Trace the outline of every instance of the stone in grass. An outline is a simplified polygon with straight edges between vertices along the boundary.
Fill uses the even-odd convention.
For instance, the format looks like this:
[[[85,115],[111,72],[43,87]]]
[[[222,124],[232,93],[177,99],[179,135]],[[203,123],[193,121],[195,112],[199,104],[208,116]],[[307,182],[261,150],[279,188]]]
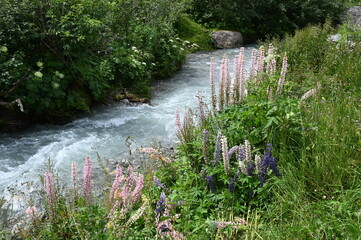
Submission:
[[[243,45],[243,38],[241,33],[239,32],[231,31],[227,31],[221,30],[223,31],[216,31],[212,32],[211,37],[213,43],[216,48],[224,49],[235,48],[239,47]]]
[[[343,22],[348,24],[349,26],[350,27],[356,30],[357,30],[361,31],[361,6],[353,6],[355,7],[350,7],[345,9],[342,15],[342,18]]]

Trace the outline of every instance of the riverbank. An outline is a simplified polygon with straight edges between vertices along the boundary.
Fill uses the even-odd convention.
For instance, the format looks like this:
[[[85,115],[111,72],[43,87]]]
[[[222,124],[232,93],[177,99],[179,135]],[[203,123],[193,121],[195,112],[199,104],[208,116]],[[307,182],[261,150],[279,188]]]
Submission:
[[[286,239],[327,239],[331,238],[356,239],[361,234],[359,213],[361,198],[360,165],[361,153],[358,147],[361,133],[359,99],[361,88],[358,76],[361,72],[360,46],[349,47],[348,43],[329,43],[327,39],[332,29],[326,25],[322,27],[314,26],[298,31],[295,36],[279,41],[261,47],[253,60],[255,64],[251,75],[246,84],[234,85],[246,87],[247,91],[242,91],[243,87],[230,88],[227,81],[219,81],[220,86],[216,92],[212,90],[208,96],[198,94],[196,109],[176,116],[177,134],[181,142],[174,159],[165,157],[157,148],[143,148],[157,167],[146,168],[144,172],[137,173],[131,168],[113,171],[110,181],[99,199],[92,195],[87,180],[76,195],[71,189],[53,194],[50,187],[44,192],[45,212],[28,210],[29,226],[33,228],[23,228],[23,234],[53,238],[65,233],[69,236],[92,236],[97,239],[108,238],[155,238],[166,237],[181,239],[255,239],[259,238]],[[222,74],[210,74],[210,79],[220,76],[227,80],[229,61],[220,55],[215,64],[209,63],[203,71],[208,85],[209,69],[214,69],[223,62]],[[230,75],[235,83],[242,79],[242,54],[240,52],[238,64],[240,75]],[[89,179],[90,162],[88,158],[85,162],[84,178]],[[261,67],[262,58],[276,60],[276,65],[271,61]],[[67,203],[63,197],[68,190],[73,198]],[[47,186],[54,186],[54,181],[47,177]],[[214,94],[217,100],[211,100],[209,105],[205,105],[205,99],[213,99]],[[211,111],[214,107],[218,109],[216,113]]]

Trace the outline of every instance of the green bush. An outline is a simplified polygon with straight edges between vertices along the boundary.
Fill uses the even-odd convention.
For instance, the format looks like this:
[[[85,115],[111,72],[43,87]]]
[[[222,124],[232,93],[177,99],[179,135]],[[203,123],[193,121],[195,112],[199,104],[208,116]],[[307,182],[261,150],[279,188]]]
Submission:
[[[147,1],[143,0],[119,0],[115,1],[105,0],[98,1],[80,0],[53,0],[49,1],[5,0],[0,7],[0,45],[2,49],[0,59],[1,93],[2,101],[10,102],[16,99],[21,99],[27,114],[39,117],[50,114],[57,113],[70,115],[74,112],[88,110],[91,103],[104,101],[110,90],[116,88],[125,88],[142,95],[149,95],[150,81],[155,76],[168,76],[178,69],[185,57],[185,52],[181,50],[183,42],[172,43],[176,36],[173,25],[183,7],[183,2],[174,2],[170,4],[160,0]],[[15,83],[16,89],[7,94]],[[17,83],[20,78],[21,82]]]
[[[328,18],[337,21],[342,10],[343,4],[343,0],[320,0],[305,1],[301,0],[294,1],[282,0],[274,1],[270,0],[264,1],[240,0],[233,1],[223,0],[219,1],[211,0],[193,0],[189,11],[194,18],[210,27],[217,28],[236,30],[245,34],[246,40],[254,40],[254,36],[263,37],[267,35],[278,35],[282,36],[287,33],[292,33],[295,29],[304,27],[310,23],[322,23]]]

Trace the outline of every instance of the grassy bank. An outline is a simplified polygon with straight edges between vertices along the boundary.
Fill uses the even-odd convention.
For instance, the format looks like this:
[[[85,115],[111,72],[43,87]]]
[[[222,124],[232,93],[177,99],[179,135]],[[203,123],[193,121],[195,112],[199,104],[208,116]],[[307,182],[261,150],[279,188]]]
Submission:
[[[50,170],[43,177],[44,188],[43,205],[37,210],[30,201],[25,221],[15,229],[16,235],[23,239],[117,239],[279,239],[358,239],[361,234],[361,171],[360,167],[361,151],[361,82],[360,44],[327,42],[328,35],[336,30],[326,26],[313,26],[297,31],[295,35],[268,43],[253,54],[250,76],[246,79],[242,51],[236,60],[237,72],[232,80],[234,84],[230,84],[230,60],[224,58],[221,68],[219,91],[214,91],[215,65],[211,64],[212,99],[208,102],[198,93],[198,109],[176,113],[177,132],[180,140],[176,158],[165,155],[155,148],[142,148],[142,152],[150,157],[150,167],[137,174],[132,168],[105,171],[106,179],[114,179],[102,185],[102,194],[95,196],[91,183],[92,163],[88,157],[84,164],[82,180],[77,176],[79,168],[72,164],[72,187],[63,189]],[[10,234],[4,230],[3,235]]]

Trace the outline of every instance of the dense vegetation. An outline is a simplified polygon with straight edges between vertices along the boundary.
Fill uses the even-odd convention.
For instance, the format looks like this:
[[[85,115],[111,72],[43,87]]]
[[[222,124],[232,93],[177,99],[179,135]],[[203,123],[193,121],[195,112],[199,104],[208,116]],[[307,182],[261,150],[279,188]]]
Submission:
[[[343,0],[314,0],[310,1],[296,0],[279,0],[275,1],[271,0],[260,1],[246,0],[237,0],[233,1],[225,0],[193,0],[189,12],[194,18],[210,27],[215,28],[227,29],[239,31],[243,33],[248,41],[268,35],[278,35],[282,36],[295,30],[306,26],[310,23],[322,23],[328,18],[337,21],[343,6]]]
[[[149,96],[150,82],[153,77],[167,77],[179,68],[185,56],[185,49],[192,46],[177,38],[173,25],[183,8],[183,3],[179,1],[145,0],[103,0],[99,1],[81,0],[53,0],[49,1],[35,0],[3,0],[0,7],[0,98],[3,105],[20,98],[28,117],[38,117],[54,119],[54,116],[68,116],[77,111],[88,111],[91,104],[95,102],[102,102],[107,98],[110,89],[128,89],[144,96]],[[16,105],[12,108],[18,109]]]
[[[229,60],[225,57],[221,68],[219,94],[215,94],[214,85],[215,75],[211,74],[212,100],[207,104],[202,96],[198,94],[198,110],[185,110],[182,122],[177,111],[176,122],[180,143],[176,158],[168,156],[153,148],[142,148],[142,152],[150,155],[152,165],[141,173],[135,173],[131,167],[125,172],[118,167],[110,176],[114,179],[113,184],[108,181],[99,185],[102,194],[95,195],[92,183],[92,162],[88,157],[84,164],[82,185],[78,182],[76,164],[72,165],[72,186],[64,188],[58,184],[50,169],[43,178],[44,192],[42,209],[38,211],[30,200],[26,213],[28,221],[18,225],[16,229],[17,235],[25,239],[41,238],[45,239],[159,239],[357,239],[361,234],[361,184],[360,180],[361,138],[360,109],[361,45],[347,42],[331,43],[326,40],[334,30],[328,25],[322,26],[312,26],[296,32],[295,36],[288,36],[283,40],[274,40],[253,54],[250,77],[245,80],[242,51],[236,61],[238,74],[233,75],[234,87],[230,86]],[[105,169],[105,180],[109,178],[109,170]],[[215,67],[213,63],[210,70],[212,74]]]

